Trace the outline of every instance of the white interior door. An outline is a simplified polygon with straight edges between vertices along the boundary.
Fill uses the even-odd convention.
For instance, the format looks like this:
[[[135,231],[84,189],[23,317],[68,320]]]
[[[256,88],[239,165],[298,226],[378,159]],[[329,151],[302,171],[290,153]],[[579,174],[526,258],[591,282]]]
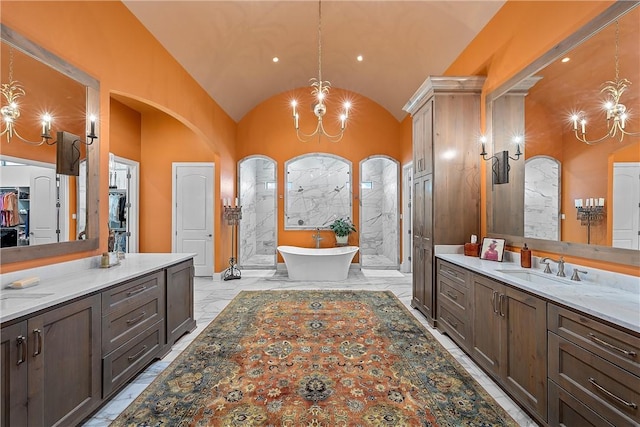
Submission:
[[[630,163],[614,163],[613,168],[613,203],[612,201],[613,215],[612,246],[617,248],[640,249],[640,163]]]
[[[214,163],[173,163],[173,175],[175,179],[173,187],[173,197],[175,210],[173,217],[173,244],[174,252],[181,253],[195,253],[194,264],[196,276],[213,276],[213,223]]]
[[[56,172],[52,169],[39,168],[38,172],[31,175],[30,180],[30,203],[29,226],[29,245],[36,245],[58,242],[58,237],[56,232],[58,229],[58,217],[56,204],[57,198]]]

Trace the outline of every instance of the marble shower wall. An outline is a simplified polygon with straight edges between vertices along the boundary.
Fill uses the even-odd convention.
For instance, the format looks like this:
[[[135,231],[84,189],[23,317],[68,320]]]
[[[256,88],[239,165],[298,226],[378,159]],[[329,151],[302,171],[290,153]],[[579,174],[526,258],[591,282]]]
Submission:
[[[360,251],[362,255],[381,255],[385,257],[393,264],[398,264],[398,239],[399,235],[398,224],[398,166],[396,162],[386,158],[372,158],[363,162],[361,168],[361,182],[366,183],[360,190],[361,209],[360,234]],[[366,266],[366,256],[361,262]],[[372,188],[366,188],[370,182]]]
[[[560,211],[559,200],[560,164],[554,159],[546,157],[534,157],[527,160],[525,166],[524,232],[524,236],[527,237],[558,241],[560,237],[560,225],[559,217]]]
[[[266,265],[265,257],[260,258],[256,255],[271,255],[274,259],[269,259],[268,264],[275,265],[276,229],[276,212],[275,163],[269,159],[259,158],[250,158],[241,162],[240,169],[240,175],[239,196],[242,207],[242,219],[239,228],[239,264],[244,266],[249,265]]]
[[[352,218],[351,193],[351,167],[350,162],[337,156],[327,154],[313,153],[290,160],[286,164],[286,177],[287,187],[285,203],[286,208],[285,217],[285,228],[292,229],[307,229],[326,226],[331,219],[339,217],[347,217]]]

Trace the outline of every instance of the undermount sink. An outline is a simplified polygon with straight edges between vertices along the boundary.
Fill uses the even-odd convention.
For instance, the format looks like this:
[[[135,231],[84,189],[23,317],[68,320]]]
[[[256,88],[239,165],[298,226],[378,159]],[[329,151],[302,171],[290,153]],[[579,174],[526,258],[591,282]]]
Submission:
[[[38,299],[52,295],[52,293],[22,293],[18,292],[3,292],[0,296],[0,300],[19,299]]]
[[[495,270],[506,275],[508,275],[521,280],[536,284],[547,285],[567,285],[568,283],[554,275],[536,271],[512,270]]]

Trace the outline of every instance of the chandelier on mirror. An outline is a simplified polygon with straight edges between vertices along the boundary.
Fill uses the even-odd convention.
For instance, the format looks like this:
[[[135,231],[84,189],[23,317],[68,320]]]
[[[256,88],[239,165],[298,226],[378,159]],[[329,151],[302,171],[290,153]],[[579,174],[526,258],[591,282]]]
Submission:
[[[631,83],[628,79],[619,77],[619,24],[616,20],[615,35],[615,80],[603,82],[603,87],[600,92],[608,95],[603,107],[606,113],[607,133],[599,139],[592,140],[588,140],[586,129],[587,120],[583,112],[573,114],[571,118],[574,134],[577,139],[589,145],[593,145],[611,138],[617,138],[622,143],[624,136],[636,137],[640,136],[640,132],[630,132],[626,130],[627,121],[629,120],[629,113],[625,105],[620,102],[620,98],[629,87]]]
[[[298,103],[294,99],[291,103],[293,113],[294,125],[298,139],[302,142],[307,142],[317,135],[319,140],[324,135],[330,142],[339,142],[342,138],[346,127],[349,111],[351,106],[348,101],[343,104],[344,109],[340,116],[340,131],[336,134],[330,134],[324,129],[323,118],[327,111],[325,100],[328,95],[331,85],[329,81],[322,81],[322,55],[321,32],[321,1],[319,1],[318,14],[318,78],[311,78],[312,94],[316,99],[313,109],[314,114],[317,119],[317,124],[315,130],[308,134],[301,131],[299,125],[299,118]]]
[[[58,139],[52,141],[51,128],[52,118],[50,114],[46,113],[42,116],[42,128],[40,141],[33,141],[21,136],[16,127],[19,118],[21,115],[18,99],[26,95],[24,87],[17,81],[13,79],[13,48],[10,50],[8,78],[9,83],[1,83],[0,90],[3,98],[2,100],[4,105],[0,108],[0,113],[2,117],[2,129],[0,137],[5,136],[8,144],[15,137],[23,142],[31,145],[38,146],[45,144],[49,145],[53,145],[57,143]],[[87,142],[78,140],[74,142],[81,142],[87,145],[91,145],[97,137],[95,133],[95,127],[96,117],[92,115],[90,118],[90,131],[87,135]]]

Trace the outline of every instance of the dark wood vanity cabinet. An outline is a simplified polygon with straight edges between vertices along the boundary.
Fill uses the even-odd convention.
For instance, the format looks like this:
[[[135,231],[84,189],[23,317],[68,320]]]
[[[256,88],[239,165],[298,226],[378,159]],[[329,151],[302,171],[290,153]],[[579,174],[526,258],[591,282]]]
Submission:
[[[413,118],[413,218],[412,228],[413,238],[413,291],[412,306],[419,310],[434,325],[437,317],[437,298],[434,266],[435,262],[434,246],[462,244],[469,240],[472,234],[478,234],[480,187],[479,164],[480,158],[476,141],[480,131],[480,95],[484,77],[429,77],[419,89],[405,108]]]
[[[194,316],[194,274],[193,259],[170,267],[166,269],[166,342],[168,346],[173,345],[183,334],[193,331],[196,327],[196,322]]]
[[[544,424],[547,419],[547,382],[546,301],[533,295],[518,290],[506,284],[472,272],[460,266],[437,259],[437,296],[438,312],[437,327],[455,342],[522,406],[540,422]]]
[[[546,372],[547,368],[546,357],[547,346],[546,337],[546,302],[542,299],[481,275],[472,274],[473,314],[472,357],[484,368],[518,401],[542,422],[547,420],[547,381]]]
[[[2,426],[38,426],[76,425],[101,404],[101,374],[100,356],[101,352],[100,325],[100,295],[93,295],[31,317],[18,323],[2,327]]]
[[[160,355],[165,346],[165,270],[160,270],[109,289],[102,293],[102,371],[103,375],[102,386],[103,397],[107,397],[134,376],[152,360]]]
[[[640,426],[640,338],[637,334],[611,326],[588,316],[549,303],[548,317],[549,369],[550,395],[549,400],[549,424],[553,426],[582,426],[586,425],[627,426]],[[585,414],[586,423],[575,414]]]
[[[149,362],[169,352],[173,343],[181,336],[195,328],[192,259],[156,270],[108,287],[100,291],[2,325],[1,331],[0,377],[1,427],[77,425],[144,368]]]
[[[472,303],[470,272],[460,267],[442,260],[437,259],[437,301],[438,321],[438,328],[449,335],[460,347],[469,352],[471,348],[471,337],[472,327],[471,323]]]

